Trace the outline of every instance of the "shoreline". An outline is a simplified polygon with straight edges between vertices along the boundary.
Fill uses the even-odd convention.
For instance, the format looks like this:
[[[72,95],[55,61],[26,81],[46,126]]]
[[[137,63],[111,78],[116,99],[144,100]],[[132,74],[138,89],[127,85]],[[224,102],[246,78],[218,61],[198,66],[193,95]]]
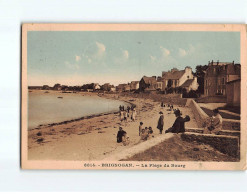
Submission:
[[[101,114],[96,117],[84,117],[84,119],[72,120],[72,121],[51,126],[42,126],[38,129],[33,129],[32,131],[28,131],[28,159],[33,160],[101,160],[112,154],[121,153],[123,149],[130,148],[142,142],[139,136],[138,130],[140,121],[144,123],[143,127],[147,126],[147,127],[151,126],[154,131],[151,138],[160,136],[157,128],[156,128],[159,115],[159,111],[163,110],[165,118],[165,124],[164,129],[171,127],[175,119],[173,112],[168,111],[167,108],[160,108],[160,102],[149,99],[123,96],[120,94],[105,94],[104,97],[128,102],[136,105],[137,114],[136,121],[131,121],[129,117],[127,122],[120,122],[120,118],[118,112],[106,114]],[[130,144],[124,147],[122,143],[116,143],[117,131],[121,125],[130,138]],[[190,109],[183,106],[175,106],[180,108],[185,115],[190,115],[192,119],[187,126],[191,127],[197,127],[197,124]]]
[[[36,127],[28,129],[28,131],[31,131],[43,128],[44,127],[52,127],[58,125],[67,124],[72,122],[79,121],[87,119],[91,119],[91,118],[103,116],[113,114],[117,114],[120,112],[118,111],[109,111],[111,112],[106,112],[95,114],[88,115],[77,118],[73,118],[73,119],[66,120],[59,122],[50,123],[46,124],[41,124]],[[102,97],[102,95],[96,94],[92,92],[75,92],[77,93],[69,92],[63,92],[51,90],[35,90],[37,91],[46,93],[46,91],[52,91],[54,93],[59,93],[74,94],[83,95],[83,96],[87,95],[91,96],[91,95],[100,97],[101,98],[109,99],[114,100],[118,100],[118,99],[111,97]],[[125,100],[119,100],[126,103],[136,107],[137,106],[133,103]],[[31,92],[34,91],[33,89]],[[118,94],[113,94],[116,95]],[[108,93],[107,95],[109,95]]]

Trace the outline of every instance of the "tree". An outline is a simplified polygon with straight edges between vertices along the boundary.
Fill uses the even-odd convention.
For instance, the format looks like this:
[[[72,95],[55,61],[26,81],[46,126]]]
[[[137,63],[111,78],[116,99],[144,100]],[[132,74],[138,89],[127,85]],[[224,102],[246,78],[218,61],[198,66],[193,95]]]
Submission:
[[[204,79],[206,71],[208,67],[208,65],[197,65],[196,67],[196,71],[194,75],[197,77],[197,81],[199,85],[198,87],[198,91],[200,94],[204,94]]]

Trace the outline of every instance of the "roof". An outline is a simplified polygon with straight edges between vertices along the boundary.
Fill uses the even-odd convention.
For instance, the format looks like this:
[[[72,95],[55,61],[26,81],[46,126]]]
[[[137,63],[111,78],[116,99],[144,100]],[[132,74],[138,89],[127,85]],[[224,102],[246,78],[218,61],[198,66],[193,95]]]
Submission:
[[[140,82],[138,81],[131,81],[131,84],[138,84]]]
[[[194,79],[189,79],[185,81],[181,86],[182,87],[188,87],[193,83]]]
[[[185,72],[185,70],[179,70],[181,71],[168,72],[164,72],[162,73],[162,77],[166,79],[180,79],[183,75]]]
[[[124,87],[128,84],[120,84],[116,87]]]
[[[212,63],[211,61],[209,65],[223,65],[232,64],[232,62],[214,62]]]
[[[232,75],[240,75],[241,71],[241,66],[238,64],[232,65],[234,64],[229,64],[227,67],[227,74]]]
[[[156,78],[152,77],[148,77],[144,76],[141,78],[143,79],[145,83],[156,83]]]
[[[236,79],[238,80],[233,80],[226,83],[227,84],[229,84],[237,82],[241,82],[241,79]]]

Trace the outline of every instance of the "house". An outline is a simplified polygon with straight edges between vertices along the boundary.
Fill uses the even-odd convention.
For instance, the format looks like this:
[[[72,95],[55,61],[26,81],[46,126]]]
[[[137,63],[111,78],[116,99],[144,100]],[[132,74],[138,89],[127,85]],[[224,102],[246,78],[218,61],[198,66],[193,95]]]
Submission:
[[[162,89],[163,90],[173,87],[174,88],[182,86],[187,80],[191,80],[195,79],[192,72],[192,68],[191,68],[187,66],[184,70],[179,70],[176,68],[174,68],[167,72],[163,71],[162,74],[162,78],[160,80],[163,82]],[[190,82],[193,82],[191,81],[186,83],[186,87]],[[194,81],[193,81],[194,83],[196,82]]]
[[[128,84],[119,84],[116,88],[116,90],[120,92],[124,91],[124,86]]]
[[[62,85],[61,88],[61,90],[66,91],[70,90],[68,89],[70,88],[66,85]]]
[[[42,90],[49,90],[51,88],[47,85],[43,85],[42,88]]]
[[[104,83],[102,87],[104,91],[110,91],[110,87],[111,87],[110,83],[105,83],[105,85]]]
[[[237,80],[230,81],[226,83],[226,95],[227,103],[229,106],[233,106],[240,107],[241,91],[241,79],[237,79]]]
[[[61,90],[62,88],[60,84],[58,83],[53,86],[53,90]]]
[[[156,90],[157,84],[156,76],[148,77],[147,76],[143,76],[139,83],[139,90],[142,91],[151,91]]]
[[[97,83],[93,83],[93,90],[96,91],[94,90],[99,90],[100,89],[100,85]]]
[[[208,67],[205,74],[204,81],[204,95],[207,96],[216,96],[220,95],[222,96],[226,96],[226,83],[229,82],[240,79],[241,68],[240,64],[235,64],[233,60],[233,62],[218,62],[220,61],[214,62],[213,61],[208,63]]]
[[[42,88],[42,86],[28,86],[28,89],[37,89],[41,90]]]
[[[124,89],[125,93],[126,91],[130,91],[131,90],[130,85],[131,84],[127,84],[125,86],[124,84]]]
[[[111,86],[109,91],[114,92],[116,91],[116,87],[112,86]]]
[[[130,84],[130,90],[133,91],[140,89],[139,88],[139,81],[132,81]]]
[[[189,79],[184,82],[180,87],[183,88],[185,88],[187,92],[191,91],[192,90],[197,90],[199,85],[197,82],[197,77],[192,78],[194,79]]]
[[[162,77],[159,76],[157,79],[156,89],[158,90],[162,90],[163,86],[163,81]]]
[[[116,88],[117,91],[122,92],[130,91],[131,87],[130,88],[130,84],[119,84]]]

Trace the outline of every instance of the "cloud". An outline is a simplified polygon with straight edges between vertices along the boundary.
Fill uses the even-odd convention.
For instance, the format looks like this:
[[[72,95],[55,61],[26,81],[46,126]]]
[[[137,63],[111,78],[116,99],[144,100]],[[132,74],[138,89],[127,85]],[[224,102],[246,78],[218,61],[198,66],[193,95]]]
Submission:
[[[178,53],[179,56],[181,57],[185,57],[185,56],[193,54],[195,51],[195,47],[193,45],[189,45],[189,48],[186,50],[182,48],[179,48]]]
[[[178,53],[180,57],[183,57],[187,55],[187,53],[185,49],[179,48],[179,49]]]
[[[67,61],[65,61],[65,64],[67,68],[71,69],[76,70],[80,69],[80,67],[77,63],[73,63],[73,64]]]
[[[153,61],[155,61],[157,58],[154,56],[150,55],[150,59]]]
[[[81,56],[76,55],[75,58],[75,59],[77,62],[81,60]]]
[[[161,51],[163,56],[166,57],[170,55],[170,51],[168,49],[161,46],[160,47]]]
[[[128,59],[129,57],[129,52],[126,50],[122,50],[123,57],[124,59]]]
[[[104,44],[99,42],[96,42],[97,49],[96,56],[97,57],[102,57],[106,51],[106,48]]]

